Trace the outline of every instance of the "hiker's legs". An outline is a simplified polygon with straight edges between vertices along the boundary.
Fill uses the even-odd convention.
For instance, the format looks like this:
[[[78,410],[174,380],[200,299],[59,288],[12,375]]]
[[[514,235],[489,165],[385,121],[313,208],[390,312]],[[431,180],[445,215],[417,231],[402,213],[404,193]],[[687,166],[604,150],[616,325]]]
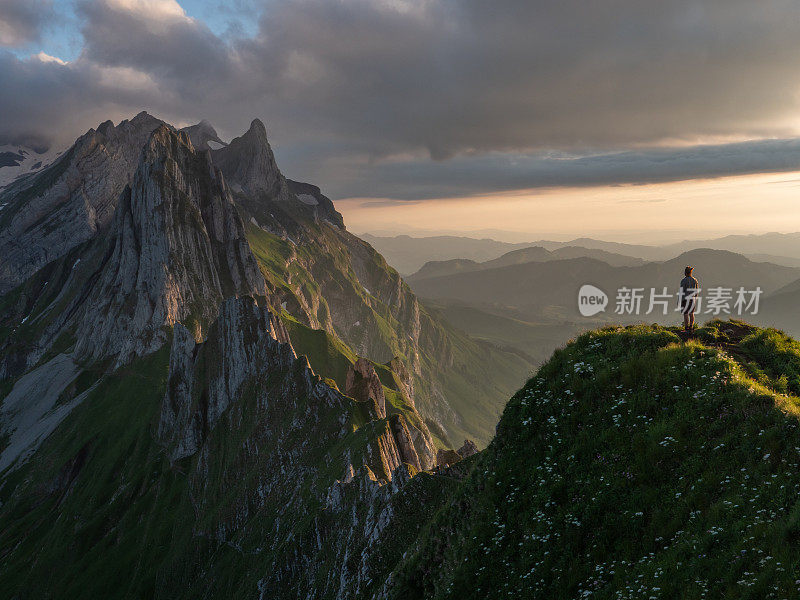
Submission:
[[[694,327],[695,321],[695,317],[694,312],[693,312],[689,314],[689,329],[693,329]]]
[[[688,330],[690,325],[689,326],[690,320],[690,316],[688,312],[683,312],[684,329]]]

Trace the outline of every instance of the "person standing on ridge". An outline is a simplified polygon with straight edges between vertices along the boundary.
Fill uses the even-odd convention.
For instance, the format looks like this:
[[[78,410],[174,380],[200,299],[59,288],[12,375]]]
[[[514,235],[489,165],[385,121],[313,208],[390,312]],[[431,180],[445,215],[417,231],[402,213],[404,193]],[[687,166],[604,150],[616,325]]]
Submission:
[[[694,328],[695,320],[694,314],[697,308],[699,294],[700,290],[699,283],[696,278],[692,276],[693,267],[686,266],[684,272],[685,275],[680,284],[680,292],[681,312],[683,313],[684,327],[684,331],[690,331]]]

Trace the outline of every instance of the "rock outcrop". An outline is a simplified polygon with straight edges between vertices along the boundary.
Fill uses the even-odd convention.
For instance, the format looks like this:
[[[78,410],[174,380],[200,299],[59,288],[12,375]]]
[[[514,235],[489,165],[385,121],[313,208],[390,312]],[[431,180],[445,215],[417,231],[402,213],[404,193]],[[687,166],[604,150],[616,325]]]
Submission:
[[[120,361],[155,350],[167,340],[162,329],[183,321],[197,340],[202,339],[206,327],[215,317],[223,298],[242,295],[266,294],[266,285],[246,240],[242,223],[220,171],[212,164],[209,153],[196,153],[187,135],[163,126],[154,132],[144,148],[139,166],[130,187],[122,195],[108,243],[109,258],[98,275],[91,294],[92,302],[87,305],[78,327],[78,354],[93,357],[119,355]]]
[[[348,370],[345,388],[345,394],[361,402],[370,403],[377,418],[382,418],[386,417],[385,396],[382,384],[373,366],[367,359],[359,358]]]
[[[230,144],[213,152],[214,163],[221,168],[237,199],[251,214],[254,222],[260,227],[283,237],[290,237],[298,241],[308,239],[306,228],[299,221],[324,222],[344,230],[344,224],[341,214],[337,212],[331,200],[322,194],[319,187],[310,184],[287,180],[278,167],[267,137],[265,126],[259,119],[255,119],[245,134],[232,140]]]
[[[477,446],[472,440],[466,439],[462,447],[457,450],[457,452],[462,458],[466,458],[473,455],[478,453],[479,451]]]
[[[453,465],[459,462],[463,459],[478,453],[479,451],[476,444],[471,440],[466,439],[462,447],[457,450],[447,449],[438,449],[436,457],[436,467],[444,467]]]
[[[402,414],[393,414],[389,420],[390,428],[393,435],[402,462],[409,464],[418,471],[422,469],[418,455],[415,448],[405,419]]]
[[[440,449],[437,451],[436,462],[436,467],[444,467],[452,465],[458,462],[462,459],[461,455],[457,452],[453,450],[449,449]]]
[[[287,181],[277,166],[273,152],[269,144],[265,126],[259,119],[254,119],[245,134],[232,140],[229,145],[213,152],[214,162],[222,170],[234,191],[241,192],[257,198],[266,199],[280,203],[288,203],[291,199]]]
[[[111,222],[120,193],[130,182],[139,162],[141,150],[151,133],[163,122],[143,112],[129,121],[125,120],[115,127],[109,120],[79,138],[74,145],[49,167],[14,182],[0,193],[0,205],[5,205],[0,216],[0,294],[9,291],[46,264],[67,254],[70,250],[92,238]]]

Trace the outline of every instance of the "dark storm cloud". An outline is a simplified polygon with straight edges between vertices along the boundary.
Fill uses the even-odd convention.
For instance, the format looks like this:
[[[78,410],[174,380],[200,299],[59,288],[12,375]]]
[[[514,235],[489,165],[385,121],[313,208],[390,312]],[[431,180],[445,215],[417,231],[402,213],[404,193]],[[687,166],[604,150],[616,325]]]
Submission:
[[[457,157],[448,161],[409,161],[384,163],[367,168],[342,190],[332,189],[332,193],[348,193],[354,196],[402,199],[420,199],[465,196],[492,192],[551,187],[657,183],[672,181],[755,173],[796,171],[800,169],[800,139],[788,139],[674,149],[655,149],[623,152],[574,158],[492,153],[488,156]],[[666,199],[653,199],[646,202],[662,202]],[[381,201],[374,204],[384,206]]]
[[[51,16],[52,4],[51,0],[0,0],[0,46],[19,46],[39,39],[42,27]]]
[[[240,133],[254,116],[263,117],[287,175],[319,181],[338,196],[365,194],[403,198],[460,194],[472,184],[472,191],[597,182],[650,181],[760,170],[785,170],[788,159],[760,144],[730,147],[732,166],[724,167],[725,147],[665,153],[632,149],[721,138],[789,137],[800,125],[796,57],[800,51],[800,4],[792,0],[609,0],[601,3],[582,0],[376,0],[279,0],[265,3],[255,38],[229,40],[214,35],[204,23],[185,17],[173,0],[84,0],[78,3],[85,43],[81,56],[67,66],[0,55],[0,85],[0,139],[55,136],[56,131],[74,135],[108,117],[119,118],[147,109],[170,121],[209,119],[228,137]],[[567,161],[541,157],[545,151],[599,156]]]

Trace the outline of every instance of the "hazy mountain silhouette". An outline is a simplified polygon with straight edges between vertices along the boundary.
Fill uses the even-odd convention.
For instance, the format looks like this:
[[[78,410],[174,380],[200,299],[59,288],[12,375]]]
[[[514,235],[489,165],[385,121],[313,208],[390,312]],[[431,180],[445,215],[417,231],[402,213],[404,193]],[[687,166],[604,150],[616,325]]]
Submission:
[[[539,247],[552,252],[574,247],[582,249],[580,253],[562,254],[560,258],[592,256],[582,251],[591,250],[607,252],[615,255],[635,258],[647,261],[666,261],[690,250],[704,248],[731,251],[745,256],[756,262],[769,262],[783,266],[800,267],[800,233],[783,234],[769,233],[757,235],[735,235],[703,240],[687,240],[669,245],[655,246],[606,241],[585,237],[566,241],[540,240],[514,244],[495,240],[455,236],[412,237],[405,235],[385,237],[366,234],[362,236],[377,249],[402,273],[415,273],[428,262],[466,259],[476,262],[486,262],[518,249]],[[606,257],[595,256],[612,264],[618,264]]]
[[[685,265],[695,265],[695,273],[704,289],[719,286],[736,289],[741,286],[749,290],[760,286],[765,296],[800,278],[800,270],[770,263],[754,262],[739,254],[720,250],[700,249],[691,251],[665,262],[653,262],[631,267],[617,267],[596,259],[584,257],[572,259],[528,263],[420,279],[414,278],[409,280],[414,290],[424,298],[449,299],[475,305],[502,305],[514,316],[535,320],[541,317],[545,308],[559,308],[565,316],[577,317],[577,293],[582,284],[593,284],[606,292],[612,300],[606,313],[613,312],[615,291],[624,286],[633,288],[656,288],[660,293],[665,286],[668,292],[675,293]],[[643,320],[660,320],[650,316],[642,315]]]
[[[597,249],[591,249],[575,246],[566,246],[550,251],[540,246],[534,246],[509,252],[498,258],[480,263],[466,259],[455,259],[447,261],[431,261],[427,263],[416,273],[406,278],[410,281],[443,276],[456,273],[483,270],[528,263],[577,258],[593,258],[604,262],[612,266],[635,266],[645,263],[642,259],[613,253]]]

